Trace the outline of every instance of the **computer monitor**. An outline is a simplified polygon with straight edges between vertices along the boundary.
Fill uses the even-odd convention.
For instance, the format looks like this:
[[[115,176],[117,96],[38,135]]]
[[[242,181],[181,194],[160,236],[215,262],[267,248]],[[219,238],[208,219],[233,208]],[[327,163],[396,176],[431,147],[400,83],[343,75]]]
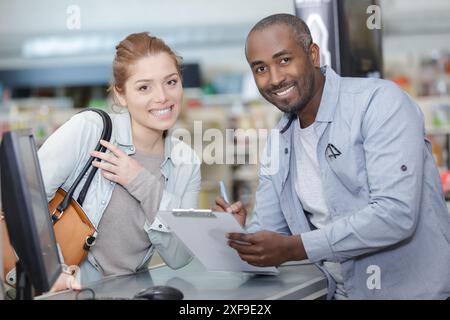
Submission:
[[[5,291],[3,283],[4,283],[3,272],[3,244],[1,243],[2,239],[3,241],[2,228],[0,228],[0,300],[4,300],[5,298]]]
[[[4,212],[11,244],[14,248],[19,259],[16,269],[16,284],[18,297],[21,297],[20,289],[25,283],[26,290],[31,291],[30,283],[36,292],[41,293],[49,291],[61,272],[61,262],[48,209],[48,205],[40,169],[35,142],[30,130],[17,130],[4,133],[0,148],[1,188],[2,208]],[[22,298],[30,298],[29,292],[22,293]]]

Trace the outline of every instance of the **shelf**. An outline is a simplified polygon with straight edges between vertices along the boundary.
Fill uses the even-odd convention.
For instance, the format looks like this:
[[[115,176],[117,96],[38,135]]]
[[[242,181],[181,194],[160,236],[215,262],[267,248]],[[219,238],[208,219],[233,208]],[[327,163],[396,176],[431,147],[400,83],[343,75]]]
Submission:
[[[450,134],[450,126],[445,126],[447,127],[435,128],[426,128],[426,134],[429,135],[445,135]]]

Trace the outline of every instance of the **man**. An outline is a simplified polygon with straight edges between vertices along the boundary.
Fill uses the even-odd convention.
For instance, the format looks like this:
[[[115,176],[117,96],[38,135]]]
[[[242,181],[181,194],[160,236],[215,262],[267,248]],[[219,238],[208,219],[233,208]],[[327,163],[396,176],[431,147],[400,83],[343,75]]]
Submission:
[[[308,259],[318,265],[325,273],[329,281],[329,298],[374,299],[443,299],[450,296],[450,220],[429,142],[425,140],[422,114],[414,102],[399,88],[391,82],[378,79],[341,78],[329,67],[320,68],[319,47],[313,43],[308,27],[297,16],[278,14],[266,18],[257,23],[249,33],[246,44],[246,56],[259,90],[264,98],[285,113],[279,124],[279,144],[269,139],[265,157],[261,160],[260,179],[253,219],[247,234],[229,234],[230,246],[236,249],[243,260],[258,266],[277,266],[287,261]],[[243,226],[247,214],[239,201],[229,207],[221,198],[216,198],[216,209],[232,212]],[[268,169],[271,159],[266,155],[275,153],[279,156],[280,165],[277,174],[268,173]]]

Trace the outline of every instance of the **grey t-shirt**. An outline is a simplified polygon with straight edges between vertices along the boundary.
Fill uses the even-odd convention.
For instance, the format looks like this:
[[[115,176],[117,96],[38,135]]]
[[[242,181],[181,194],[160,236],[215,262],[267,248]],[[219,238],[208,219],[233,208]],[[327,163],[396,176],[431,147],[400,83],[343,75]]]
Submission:
[[[134,273],[142,263],[151,245],[148,235],[144,229],[145,222],[152,223],[158,210],[164,187],[164,180],[160,167],[163,160],[163,155],[157,155],[145,154],[138,151],[131,156],[145,168],[126,188],[116,183],[109,203],[99,224],[97,242],[91,251],[105,276]]]

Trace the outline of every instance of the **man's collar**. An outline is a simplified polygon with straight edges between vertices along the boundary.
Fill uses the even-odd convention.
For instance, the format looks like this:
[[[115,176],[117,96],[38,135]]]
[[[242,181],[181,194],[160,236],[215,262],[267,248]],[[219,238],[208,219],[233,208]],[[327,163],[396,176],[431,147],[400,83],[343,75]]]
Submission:
[[[324,123],[332,122],[339,95],[340,83],[340,76],[335,73],[333,69],[327,66],[320,67],[321,72],[325,77],[325,82],[319,107],[318,112],[315,119],[315,122],[326,122]],[[285,113],[280,120],[276,128],[281,129],[286,128],[286,132],[291,126],[290,124],[288,129],[286,126],[288,125],[292,114]],[[295,121],[299,117],[295,116],[293,120]]]
[[[333,122],[334,113],[337,103],[339,95],[340,83],[340,76],[336,74],[334,70],[327,66],[321,67],[321,71],[325,76],[325,82],[320,104],[316,117],[315,122]]]

